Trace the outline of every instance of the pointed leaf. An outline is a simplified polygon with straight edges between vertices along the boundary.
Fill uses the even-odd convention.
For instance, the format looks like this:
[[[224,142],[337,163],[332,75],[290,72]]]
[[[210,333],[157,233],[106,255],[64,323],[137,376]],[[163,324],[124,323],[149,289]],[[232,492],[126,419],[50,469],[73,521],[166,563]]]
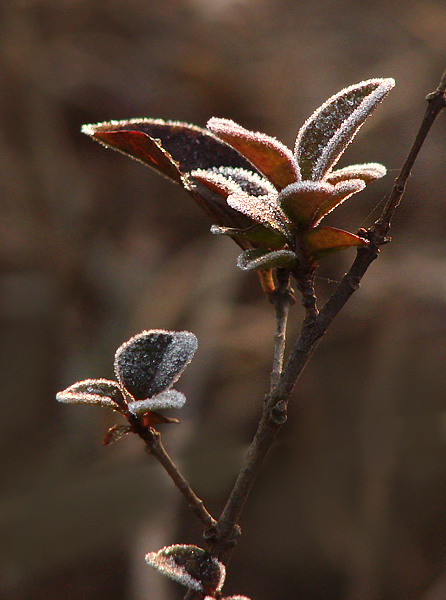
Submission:
[[[108,445],[117,441],[127,434],[132,432],[131,426],[127,425],[115,425],[109,429],[107,433],[102,442],[103,445]]]
[[[319,226],[304,233],[304,251],[308,258],[313,262],[332,252],[351,247],[366,246],[368,241],[354,234],[345,231],[329,227]]]
[[[263,224],[279,232],[285,237],[288,235],[287,218],[277,203],[276,197],[268,196],[251,196],[244,192],[228,195],[227,201],[228,205],[238,211],[247,216],[258,223]]]
[[[287,250],[280,250],[271,252],[264,249],[254,249],[252,250],[248,250],[239,255],[237,262],[238,267],[243,270],[261,270],[280,267],[287,267],[291,268],[295,266],[298,259],[294,252]]]
[[[214,189],[210,189],[210,186],[205,185],[189,176],[182,176],[182,182],[185,189],[195,200],[199,206],[203,209],[213,222],[219,225],[232,227],[245,228],[252,225],[253,221],[243,214],[235,210],[228,205],[226,201],[226,195],[221,191]]]
[[[137,400],[144,400],[170,388],[178,379],[191,360],[198,346],[197,338],[194,334],[186,331],[179,332],[160,330],[149,330],[141,333],[133,337],[118,349],[115,356],[115,371],[118,379],[123,387]]]
[[[157,552],[150,552],[145,557],[148,564],[172,579],[191,589],[209,594],[221,590],[225,577],[225,569],[224,565],[206,551],[193,545],[175,545],[166,547]]]
[[[95,405],[110,408],[120,412],[126,409],[126,402],[119,386],[116,382],[103,379],[88,379],[76,383],[70,386],[56,395],[56,399],[60,402],[67,403],[84,404]]]
[[[204,208],[217,224],[243,229],[251,226],[253,222],[250,218],[229,206],[226,201],[229,194],[246,193],[257,195],[265,194],[270,192],[276,194],[275,190],[271,184],[257,173],[244,169],[229,167],[223,167],[206,170],[198,168],[183,178],[186,189],[192,193],[198,193],[197,201],[201,203],[202,199],[206,199]],[[236,241],[244,249],[251,247],[245,238]],[[206,205],[211,205],[214,216],[209,212]]]
[[[208,121],[207,126],[211,131],[239,152],[246,158],[279,190],[300,179],[298,166],[290,150],[276,139],[265,134],[247,130],[230,119],[222,119],[213,117]]]
[[[145,427],[149,428],[155,425],[160,424],[173,424],[171,423],[177,424],[181,422],[178,419],[169,417],[153,411],[149,411],[149,412],[140,417],[140,420]]]
[[[337,94],[329,99],[311,115],[300,130],[297,137],[295,149],[295,155],[301,169],[302,179],[320,180],[334,165],[366,119],[394,86],[394,79],[373,79],[356,84],[342,90]]]
[[[343,181],[354,179],[362,179],[366,185],[386,175],[386,168],[382,165],[378,163],[366,163],[364,164],[351,165],[331,172],[324,177],[324,181],[333,185]]]
[[[348,180],[342,181],[335,186],[322,182],[316,182],[306,181],[289,186],[282,191],[278,199],[283,210],[296,227],[303,229],[317,225],[323,217],[353,194],[362,190],[366,186],[363,180]]]
[[[263,247],[271,249],[281,249],[286,243],[286,238],[276,230],[270,228],[259,224],[244,229],[220,227],[215,225],[211,226],[211,233],[218,235],[226,235],[237,241],[247,240],[255,247]]]
[[[223,598],[222,600],[249,600],[251,599],[245,596],[235,595],[237,596],[232,596]],[[206,600],[206,599],[207,598],[203,599]]]
[[[271,195],[276,193],[274,186],[265,178],[253,171],[249,171],[245,169],[221,166],[223,167],[204,170],[205,169],[198,169],[191,172],[189,176],[217,192],[226,198],[230,194],[240,192],[245,192],[253,196]]]
[[[129,402],[128,407],[131,412],[137,416],[141,416],[149,411],[170,408],[180,408],[184,405],[186,398],[184,394],[176,390],[171,389],[146,399]]]
[[[164,121],[160,119],[130,119],[132,120],[113,121],[95,124],[84,125],[81,131],[97,141],[112,148],[123,152],[152,167],[168,177],[178,182],[180,174],[184,174],[196,169],[208,169],[221,166],[236,167],[252,170],[252,165],[235,150],[223,142],[206,129],[185,123],[173,121]],[[144,136],[149,139],[144,140]]]
[[[187,174],[196,169],[209,169],[225,166],[254,172],[253,165],[235,150],[219,139],[208,130],[184,123],[157,119],[130,119],[132,120],[114,121],[82,126],[82,132],[106,146],[124,153],[144,163],[175,182],[183,186],[199,205],[211,218],[213,222],[226,226],[242,227],[250,224],[245,218],[230,208],[221,200],[221,196],[188,180]]]

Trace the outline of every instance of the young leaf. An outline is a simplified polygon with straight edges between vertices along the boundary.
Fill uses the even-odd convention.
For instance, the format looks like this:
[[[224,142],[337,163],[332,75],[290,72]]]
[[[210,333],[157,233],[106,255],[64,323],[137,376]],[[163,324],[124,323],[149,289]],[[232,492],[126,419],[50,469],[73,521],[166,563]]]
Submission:
[[[238,267],[243,270],[256,270],[263,269],[263,270],[280,267],[294,267],[298,259],[295,253],[289,250],[285,250],[271,251],[263,249],[254,249],[252,250],[248,250],[239,255],[237,262]]]
[[[394,86],[394,79],[373,79],[356,84],[344,89],[329,99],[311,115],[301,128],[296,139],[295,156],[301,170],[302,179],[319,180],[333,167],[366,119]]]
[[[144,400],[170,388],[178,379],[191,360],[197,348],[198,344],[196,336],[188,331],[179,332],[160,330],[150,330],[141,333],[133,337],[119,348],[115,355],[115,371],[120,384],[137,400]]]
[[[147,428],[153,427],[154,425],[161,424],[170,424],[174,423],[177,424],[181,422],[178,419],[172,418],[153,411],[150,411],[140,417],[141,423]]]
[[[88,379],[76,383],[70,386],[56,395],[56,399],[60,402],[67,403],[95,405],[110,408],[120,412],[126,407],[126,402],[120,388],[116,382],[103,379]]]
[[[214,222],[224,226],[245,227],[250,225],[245,218],[240,219],[241,215],[222,202],[219,194],[213,194],[207,189],[189,180],[188,174],[197,169],[208,169],[224,167],[243,169],[254,173],[253,165],[235,150],[219,139],[208,130],[184,123],[157,119],[132,119],[84,125],[81,131],[101,144],[124,153],[151,167],[173,181],[183,186],[199,205],[211,218]]]
[[[314,262],[326,255],[330,253],[350,247],[366,246],[367,240],[345,231],[330,227],[319,226],[311,229],[304,233],[304,251],[310,261]]]
[[[239,168],[226,167],[222,167],[204,170],[205,169],[199,169],[192,171],[189,175],[197,181],[219,193],[226,198],[230,194],[240,192],[245,192],[251,195],[258,196],[275,194],[276,191],[273,185],[266,179],[255,172]]]
[[[281,234],[286,237],[288,233],[288,229],[286,223],[287,219],[277,203],[276,198],[269,196],[252,196],[242,192],[235,194],[228,195],[227,201],[228,205],[247,216],[254,221],[265,225],[277,231]]]
[[[184,394],[176,390],[171,389],[167,391],[162,392],[144,400],[137,400],[129,403],[128,407],[131,412],[137,416],[141,416],[149,411],[166,409],[171,408],[180,408],[184,405],[186,398]]]
[[[225,569],[224,565],[206,551],[193,545],[175,545],[166,547],[157,552],[151,552],[146,555],[146,562],[163,574],[191,589],[208,594],[213,594],[221,589],[223,585],[225,577]]]
[[[324,181],[333,185],[343,181],[354,179],[362,179],[366,185],[386,175],[386,168],[382,165],[378,163],[367,163],[363,164],[352,165],[330,172],[324,177]]]
[[[252,171],[252,165],[236,151],[220,140],[208,130],[185,123],[173,121],[164,121],[160,119],[130,119],[132,120],[113,121],[95,124],[84,125],[81,131],[97,141],[112,148],[123,152],[155,169],[166,176],[178,182],[181,174],[185,174],[197,169],[209,169],[222,166],[243,168]],[[143,141],[144,135],[148,140]]]
[[[361,180],[350,180],[352,181],[341,182],[335,186],[329,184],[324,182],[318,182],[306,181],[290,185],[281,192],[278,198],[278,202],[287,216],[297,228],[308,228],[315,225],[328,213],[350,196],[364,188],[366,184]]]
[[[279,190],[300,179],[299,169],[291,151],[278,140],[265,134],[248,130],[231,120],[213,117],[208,121],[207,126],[211,131],[238,151],[246,158]]]
[[[260,224],[257,224],[245,229],[231,228],[221,227],[214,225],[211,228],[211,233],[218,235],[227,235],[238,242],[242,242],[247,239],[253,247],[267,248],[275,250],[281,249],[286,243],[286,238],[276,230]]]
[[[235,595],[237,596],[223,597],[222,596],[221,600],[251,600],[251,599],[245,596]],[[215,600],[214,596],[206,596],[205,595],[204,600]]]
[[[132,428],[128,425],[114,425],[109,429],[102,442],[103,445],[108,445],[117,441],[127,434],[132,432]]]

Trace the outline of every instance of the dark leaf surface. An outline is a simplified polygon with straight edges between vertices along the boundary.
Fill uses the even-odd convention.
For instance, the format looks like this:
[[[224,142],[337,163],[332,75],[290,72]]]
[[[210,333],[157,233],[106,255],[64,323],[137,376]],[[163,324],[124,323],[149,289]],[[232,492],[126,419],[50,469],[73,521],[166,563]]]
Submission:
[[[118,349],[115,356],[115,369],[117,377],[125,389],[137,400],[149,398],[171,387],[178,378],[191,359],[198,345],[195,335],[189,332],[173,332],[162,330],[151,330],[136,335]]]

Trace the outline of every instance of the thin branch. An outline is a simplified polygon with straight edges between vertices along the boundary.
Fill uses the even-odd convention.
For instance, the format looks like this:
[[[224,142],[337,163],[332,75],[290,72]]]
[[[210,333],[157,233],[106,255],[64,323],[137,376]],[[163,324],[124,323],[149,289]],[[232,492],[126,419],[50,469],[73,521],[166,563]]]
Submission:
[[[395,211],[400,202],[405,190],[405,186],[410,174],[414,163],[434,122],[440,113],[446,106],[446,71],[445,71],[436,90],[426,97],[428,104],[421,126],[412,147],[390,194],[381,216],[375,224],[375,231],[382,236],[387,235],[390,226],[390,222],[393,217]]]
[[[278,284],[271,296],[271,301],[274,302],[276,314],[276,329],[274,337],[273,358],[271,377],[271,390],[276,386],[278,382],[283,369],[284,358],[286,342],[286,333],[287,323],[290,306],[295,302],[290,285],[290,275],[288,271],[284,269],[277,269],[277,276]]]
[[[220,559],[224,556],[228,557],[235,540],[236,526],[258,473],[269,450],[281,426],[286,420],[287,406],[292,390],[324,333],[354,292],[359,288],[361,280],[372,262],[377,258],[380,246],[386,242],[391,220],[404,192],[405,185],[414,162],[435,119],[446,104],[446,72],[437,90],[427,97],[428,107],[413,146],[397,179],[380,217],[367,232],[369,243],[366,247],[359,249],[356,258],[348,272],[341,281],[338,287],[318,314],[314,300],[308,303],[307,312],[299,337],[294,345],[278,383],[271,391],[265,403],[263,413],[244,465],[241,470],[219,520],[216,529],[215,541],[211,549],[212,554]],[[302,298],[310,299],[315,294],[308,288]]]
[[[163,445],[161,439],[161,434],[152,428],[145,428],[138,421],[132,422],[135,432],[145,441],[147,451],[155,457],[171,478],[175,485],[184,496],[189,506],[206,528],[206,531],[212,531],[218,523],[210,514],[205,507],[203,501],[195,494],[190,486],[168,454]]]

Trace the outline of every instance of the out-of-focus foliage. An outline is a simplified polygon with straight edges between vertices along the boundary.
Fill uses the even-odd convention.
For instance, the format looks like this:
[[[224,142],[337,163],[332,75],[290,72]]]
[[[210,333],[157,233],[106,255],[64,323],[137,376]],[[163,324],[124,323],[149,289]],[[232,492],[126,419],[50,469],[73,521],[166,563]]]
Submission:
[[[197,335],[201,345],[179,388],[187,395],[180,428],[165,428],[165,444],[215,514],[221,507],[251,435],[268,382],[273,324],[272,309],[259,291],[257,279],[235,268],[236,246],[209,232],[210,223],[183,192],[137,163],[98,147],[79,132],[81,124],[142,116],[181,120],[203,126],[210,116],[230,118],[249,129],[263,131],[291,146],[300,124],[320,103],[343,87],[371,77],[394,77],[398,85],[337,166],[376,160],[390,172],[326,221],[352,231],[371,222],[411,143],[424,108],[424,95],[435,87],[446,64],[446,10],[440,0],[353,2],[348,0],[305,2],[266,0],[110,0],[16,0],[0,6],[1,332],[2,360],[0,596],[8,600],[128,600],[164,600],[175,595],[144,562],[144,554],[175,543],[202,544],[196,524],[180,506],[163,473],[132,439],[105,449],[100,445],[103,428],[114,423],[105,411],[67,407],[55,404],[54,394],[76,380],[112,376],[112,354],[121,341],[146,328],[187,329]],[[308,600],[444,599],[440,586],[446,546],[446,420],[445,416],[446,312],[445,294],[446,266],[445,119],[443,115],[423,149],[393,227],[394,243],[383,249],[358,292],[320,345],[300,384],[290,416],[242,521],[243,534],[227,575],[224,595],[242,593],[256,600],[299,597]],[[318,292],[326,298],[353,252],[327,258],[318,271]],[[302,312],[295,306],[291,318],[296,327]]]

